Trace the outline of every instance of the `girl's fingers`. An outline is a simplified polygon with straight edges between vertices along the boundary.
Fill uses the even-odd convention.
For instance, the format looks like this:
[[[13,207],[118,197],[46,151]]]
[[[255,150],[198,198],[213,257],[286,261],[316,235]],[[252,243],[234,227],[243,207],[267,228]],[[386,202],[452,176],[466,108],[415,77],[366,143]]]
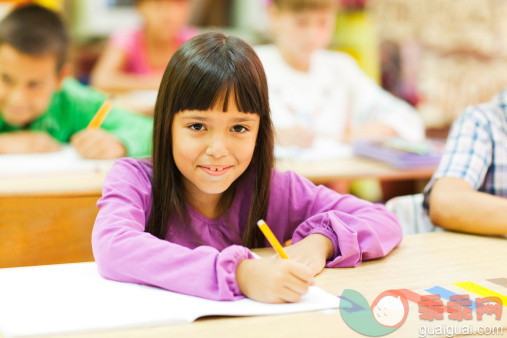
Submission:
[[[313,280],[314,275],[310,269],[304,265],[298,262],[293,262],[293,263],[290,270],[290,274],[295,277],[308,284],[312,280]]]
[[[323,271],[324,266],[320,265],[316,262],[314,261],[310,261],[307,266],[312,272],[314,276],[318,274]]]
[[[301,280],[295,277],[291,276],[290,277],[288,281],[285,285],[285,287],[300,295],[306,294],[308,292],[309,284],[309,283],[301,281]]]
[[[301,299],[301,294],[298,294],[300,293],[294,291],[286,286],[284,286],[280,296],[283,301],[292,303],[297,302]]]

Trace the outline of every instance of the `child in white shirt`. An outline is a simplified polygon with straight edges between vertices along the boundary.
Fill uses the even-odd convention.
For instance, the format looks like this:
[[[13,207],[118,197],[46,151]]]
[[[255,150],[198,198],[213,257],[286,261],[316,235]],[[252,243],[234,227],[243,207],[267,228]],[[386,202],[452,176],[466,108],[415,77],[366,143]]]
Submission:
[[[323,137],[342,142],[360,138],[376,139],[392,136],[396,136],[413,141],[423,140],[424,136],[424,127],[421,119],[417,113],[410,105],[386,92],[362,71],[354,60],[345,53],[325,50],[332,37],[335,22],[336,0],[274,0],[268,8],[273,30],[275,46],[260,46],[256,50],[265,68],[268,81],[272,117],[277,133],[277,142],[282,145],[311,146],[316,136]]]

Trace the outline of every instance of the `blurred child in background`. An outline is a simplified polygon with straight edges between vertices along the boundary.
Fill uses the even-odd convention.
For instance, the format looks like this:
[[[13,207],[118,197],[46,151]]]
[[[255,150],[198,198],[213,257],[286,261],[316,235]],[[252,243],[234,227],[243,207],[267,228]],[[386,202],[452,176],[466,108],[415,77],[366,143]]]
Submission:
[[[448,137],[446,147],[439,166],[424,191],[425,200],[424,207],[429,214],[433,223],[448,230],[488,235],[507,235],[507,88],[493,98],[490,102],[477,105],[469,106],[453,124]]]
[[[342,52],[324,50],[329,44],[333,35],[337,6],[337,0],[273,0],[268,7],[275,45],[258,47],[257,52],[264,65],[268,80],[273,120],[276,128],[278,143],[282,145],[296,145],[304,148],[311,146],[316,135],[342,142],[360,138],[374,139],[397,136],[413,141],[422,140],[424,136],[424,126],[417,112],[408,104],[396,98],[381,88],[361,70],[353,58]]]
[[[136,6],[143,19],[143,27],[118,31],[112,36],[104,52],[98,61],[92,73],[91,80],[92,85],[105,90],[157,89],[158,89],[165,67],[173,54],[180,45],[197,34],[197,30],[185,25],[189,17],[190,11],[190,0],[136,0]]]
[[[55,12],[37,5],[26,5],[15,9],[0,22],[0,153],[27,153],[50,152],[58,150],[61,143],[71,143],[80,155],[86,158],[106,159],[127,156],[140,157],[149,155],[151,151],[151,143],[152,119],[113,107],[100,128],[92,129],[86,128],[106,98],[105,95],[82,85],[74,79],[69,78],[70,68],[67,58],[69,39],[66,28],[61,18]]]

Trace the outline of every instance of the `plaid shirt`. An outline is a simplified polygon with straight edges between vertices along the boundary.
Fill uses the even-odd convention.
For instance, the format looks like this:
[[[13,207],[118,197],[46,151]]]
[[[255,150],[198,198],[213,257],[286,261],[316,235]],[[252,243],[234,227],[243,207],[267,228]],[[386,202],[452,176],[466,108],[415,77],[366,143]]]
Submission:
[[[439,165],[431,180],[424,190],[425,199],[424,204],[425,209],[428,210],[429,194],[436,179],[443,177],[454,177],[463,179],[467,182],[476,190],[498,196],[507,197],[507,89],[505,89],[487,103],[468,107],[464,112],[454,123],[450,131],[443,156]]]

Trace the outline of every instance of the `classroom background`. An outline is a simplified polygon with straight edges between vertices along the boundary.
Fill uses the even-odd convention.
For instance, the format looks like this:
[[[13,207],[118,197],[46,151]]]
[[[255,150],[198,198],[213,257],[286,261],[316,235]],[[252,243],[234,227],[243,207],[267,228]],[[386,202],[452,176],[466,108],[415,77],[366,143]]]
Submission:
[[[501,74],[507,63],[507,23],[503,19],[507,13],[507,2],[491,0],[340,0],[343,9],[337,14],[335,35],[330,49],[347,52],[356,59],[363,70],[386,89],[415,106],[424,120],[429,137],[434,136],[444,138],[450,125],[466,106],[487,101],[507,84],[507,78]],[[60,11],[64,16],[71,30],[73,42],[72,55],[75,76],[84,83],[88,83],[89,75],[110,34],[121,28],[139,25],[140,19],[133,6],[133,0],[40,0],[35,2]],[[193,8],[189,24],[198,27],[203,31],[217,29],[239,36],[254,45],[270,42],[268,20],[265,12],[266,0],[192,0]],[[14,5],[30,1],[0,1],[0,18]]]

